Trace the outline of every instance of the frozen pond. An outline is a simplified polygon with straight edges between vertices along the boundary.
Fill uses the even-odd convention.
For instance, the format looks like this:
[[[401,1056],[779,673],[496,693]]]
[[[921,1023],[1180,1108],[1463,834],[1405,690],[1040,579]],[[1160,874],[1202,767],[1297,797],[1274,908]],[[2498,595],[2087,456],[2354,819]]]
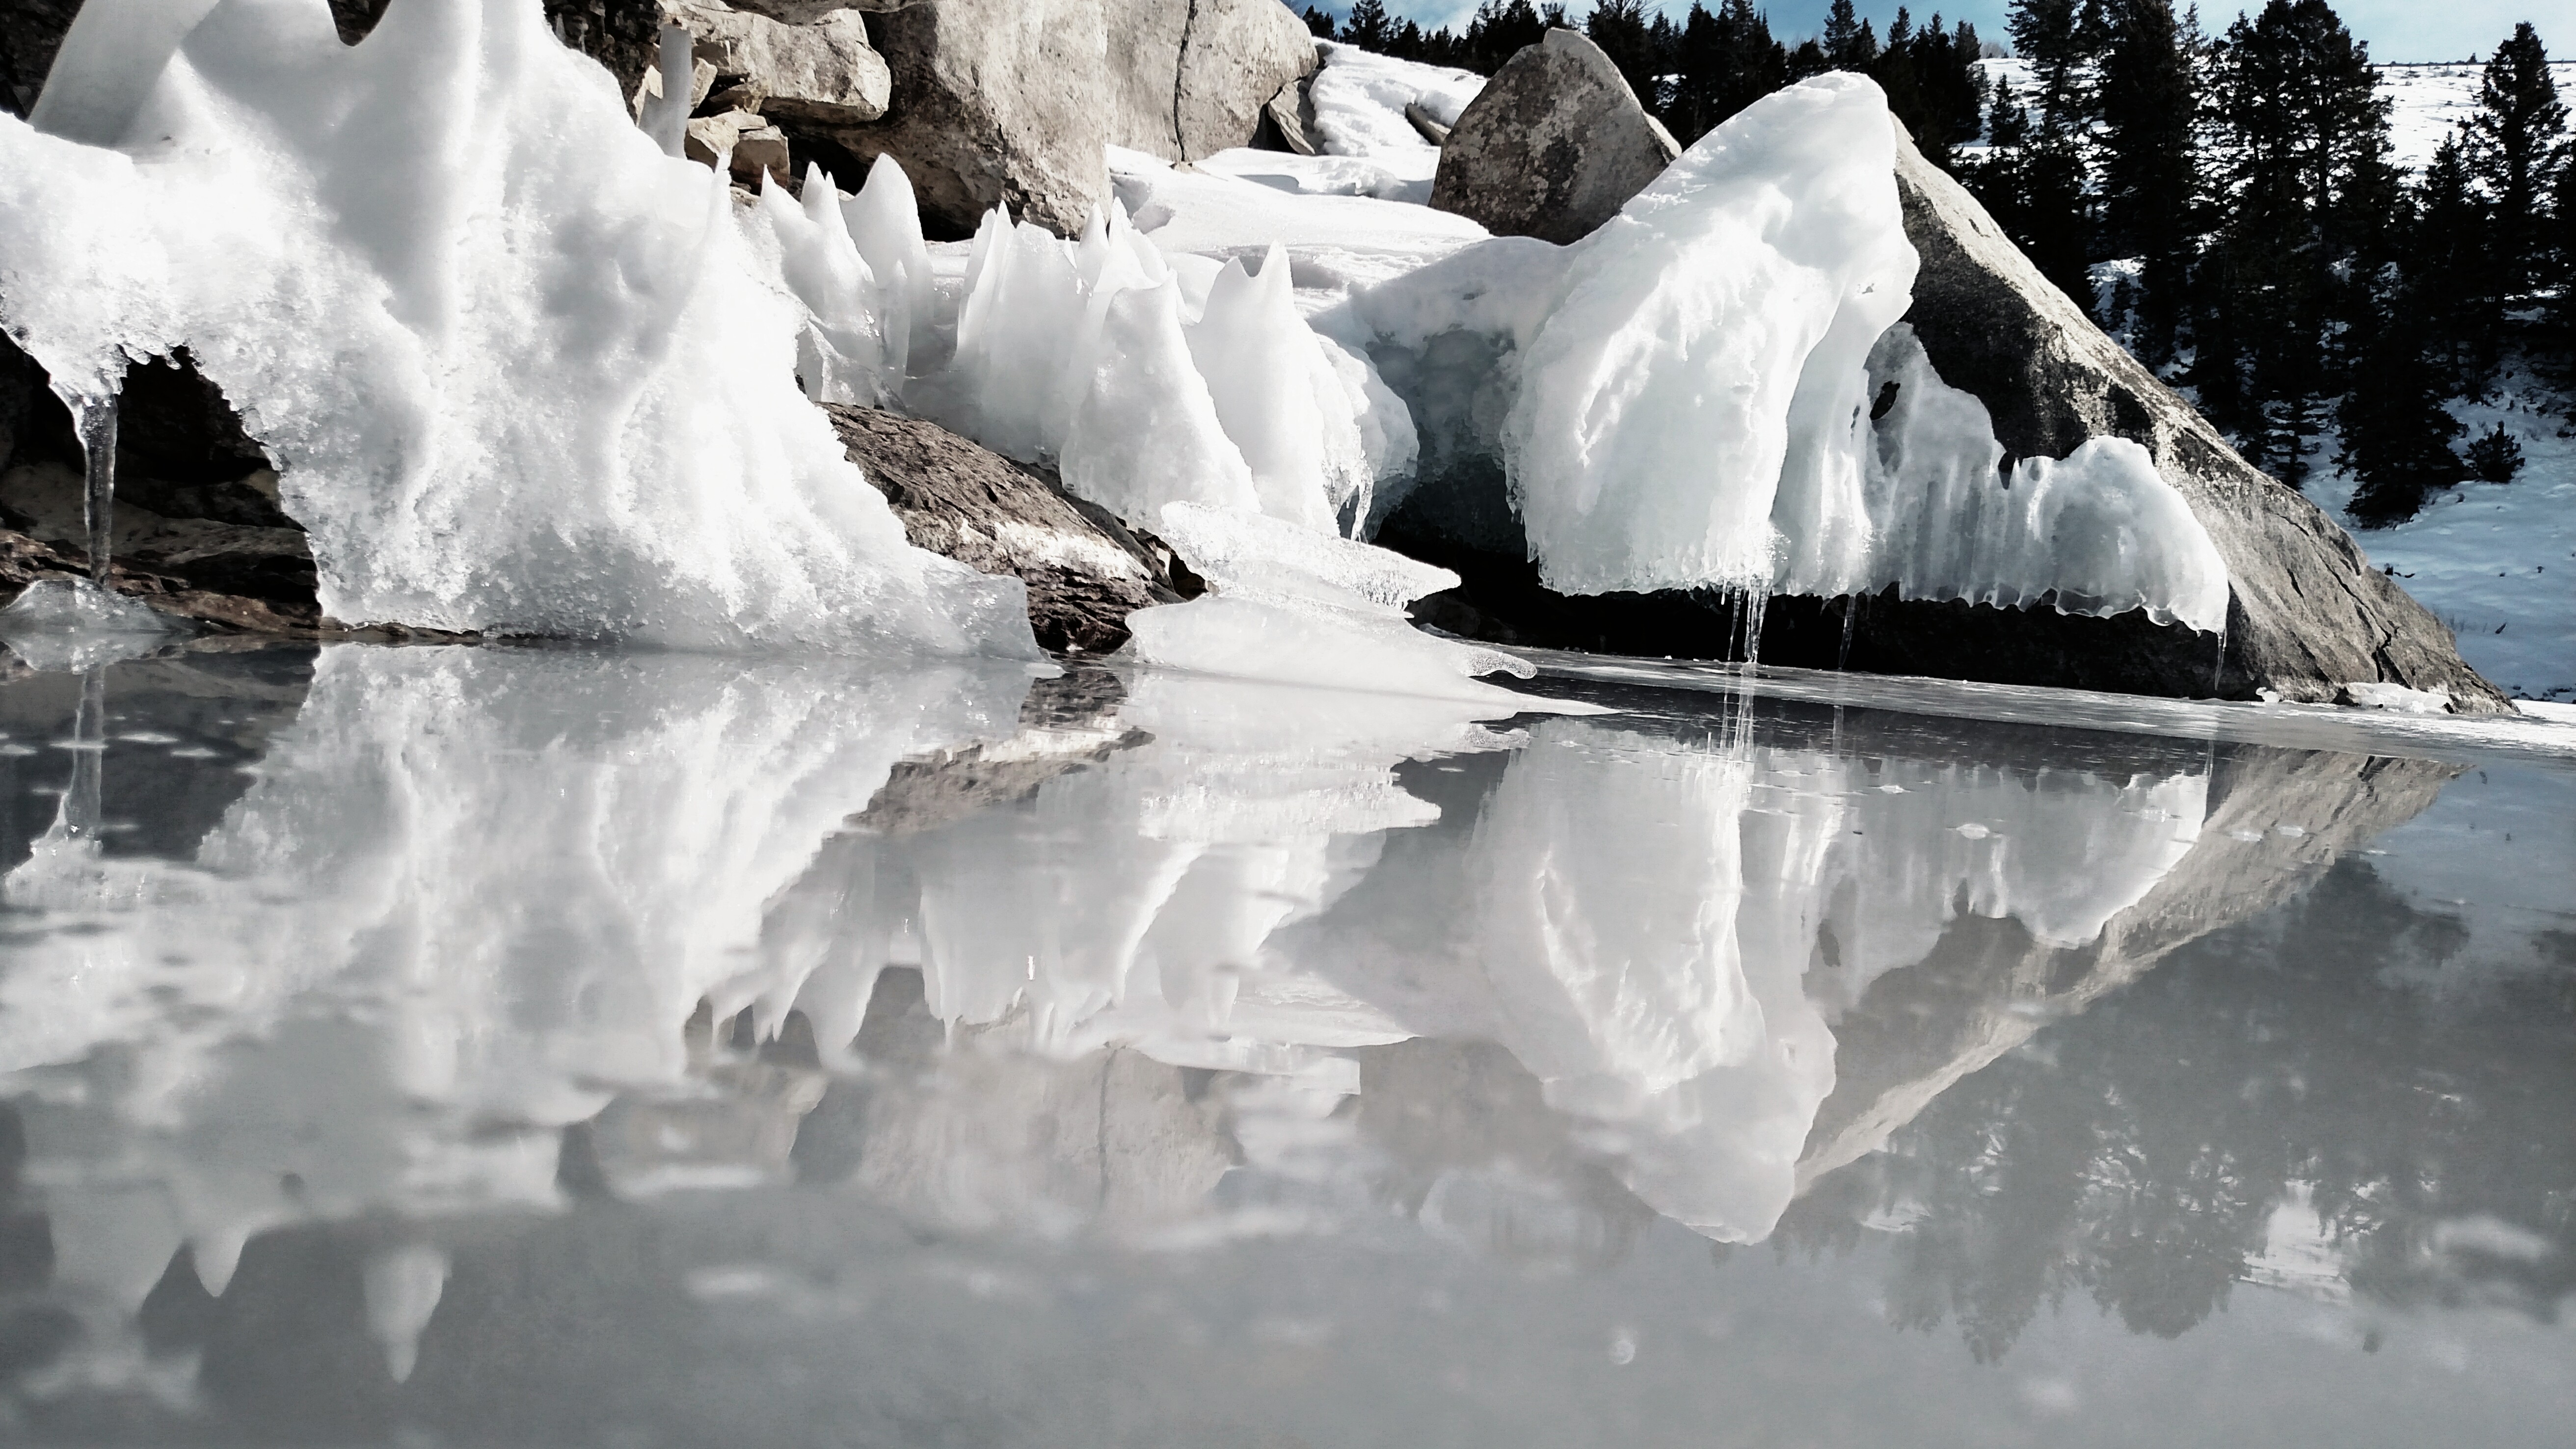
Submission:
[[[0,1437],[30,1443],[1144,1446],[2561,1444],[2576,1413],[2576,889],[2576,731],[1810,678],[1745,697],[1720,672],[1607,662],[1532,686],[1604,711],[1475,721],[1464,706],[1158,675],[531,650],[338,647],[188,653],[0,682]]]

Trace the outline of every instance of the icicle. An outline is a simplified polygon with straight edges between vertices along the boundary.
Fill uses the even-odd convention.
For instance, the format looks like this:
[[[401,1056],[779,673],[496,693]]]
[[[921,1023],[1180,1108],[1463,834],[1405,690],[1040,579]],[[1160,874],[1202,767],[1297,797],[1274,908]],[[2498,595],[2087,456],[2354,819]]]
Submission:
[[[118,404],[114,395],[77,392],[58,386],[53,389],[71,413],[83,450],[86,471],[83,510],[91,579],[102,591],[108,587],[111,572],[113,492],[118,425]]]
[[[638,119],[640,126],[668,156],[683,157],[687,124],[692,106],[695,83],[693,46],[689,32],[677,26],[664,26],[660,36],[658,64],[659,95],[646,97]]]

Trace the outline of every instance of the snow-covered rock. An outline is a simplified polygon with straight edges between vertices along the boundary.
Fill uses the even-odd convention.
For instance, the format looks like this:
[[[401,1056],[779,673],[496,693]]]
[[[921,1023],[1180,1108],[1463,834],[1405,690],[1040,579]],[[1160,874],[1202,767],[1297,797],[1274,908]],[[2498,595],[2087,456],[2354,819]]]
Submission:
[[[1651,183],[1682,151],[1663,125],[1646,112],[1616,66],[1590,39],[1560,27],[1512,57],[1450,124],[1429,205],[1472,218],[1497,235],[1527,235],[1558,243],[1572,243],[1595,229]]]
[[[2231,596],[2221,642],[2173,638],[2136,659],[2131,688],[2146,692],[2249,698],[2264,688],[2291,700],[2327,702],[2354,680],[2447,694],[2461,713],[2491,713],[2505,707],[2503,697],[2461,659],[2450,631],[2364,556],[2352,539],[2312,502],[2254,469],[2197,413],[2110,339],[2023,256],[1966,190],[1901,140],[1896,161],[1908,236],[1923,259],[1907,318],[1942,380],[1985,404],[1998,441],[2017,458],[2064,458],[2096,438],[2122,438],[2145,448],[2162,480],[2179,493],[2225,564]]]
[[[535,0],[398,0],[362,45],[344,46],[319,0],[225,0],[172,51],[117,52],[144,80],[106,66],[91,98],[138,93],[149,156],[74,140],[0,117],[0,249],[13,267],[5,320],[62,392],[112,395],[129,357],[187,348],[280,465],[280,502],[310,531],[323,611],[340,620],[722,645],[754,642],[1033,654],[1020,587],[915,549],[793,382],[804,309],[716,176],[661,153],[596,66],[556,40]]]

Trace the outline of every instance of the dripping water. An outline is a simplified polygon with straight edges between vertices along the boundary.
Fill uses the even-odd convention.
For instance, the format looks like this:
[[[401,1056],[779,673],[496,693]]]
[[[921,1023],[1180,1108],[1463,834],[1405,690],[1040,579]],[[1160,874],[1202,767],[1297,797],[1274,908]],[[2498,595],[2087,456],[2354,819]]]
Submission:
[[[116,396],[79,393],[57,388],[57,393],[71,413],[84,454],[85,474],[83,513],[91,582],[104,592],[109,588],[112,562],[111,540],[118,426],[118,404]]]
[[[58,831],[61,838],[76,841],[94,840],[99,836],[102,819],[103,764],[106,747],[105,668],[93,667],[84,672],[80,702],[75,718],[71,752],[73,769],[70,785],[61,798]]]
[[[1854,593],[1843,596],[1843,613],[1840,646],[1837,657],[1836,673],[1847,672],[1849,655],[1851,651],[1855,635],[1856,620],[1864,595]]]

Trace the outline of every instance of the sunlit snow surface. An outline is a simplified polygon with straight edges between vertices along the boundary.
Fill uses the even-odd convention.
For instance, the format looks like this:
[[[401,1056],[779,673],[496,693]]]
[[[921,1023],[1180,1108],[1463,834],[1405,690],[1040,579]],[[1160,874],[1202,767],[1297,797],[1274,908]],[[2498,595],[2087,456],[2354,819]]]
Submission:
[[[1749,1442],[1799,1442],[1898,1391],[1919,1443],[2118,1443],[2142,1379],[2175,1395],[2163,1432],[2299,1409],[2277,1443],[2398,1444],[2429,1421],[2518,1445],[2565,1408],[2559,1101],[2576,1035],[2565,1008],[2576,728],[2133,700],[1866,679],[1791,675],[1747,701],[1720,670],[1592,660],[1594,719],[1124,669],[1034,683],[1006,663],[888,667],[573,650],[338,648],[170,656],[0,684],[1,1101],[27,1141],[5,1208],[49,1233],[51,1275],[9,1280],[13,1322],[77,1324],[39,1373],[0,1380],[16,1440],[81,1443],[108,1412],[128,1443],[463,1433],[513,1442],[807,1442],[821,1427],[1003,1443],[1227,1442],[1201,1425],[1266,1423],[1309,1443],[1559,1444],[1615,1420],[1626,1443],[1694,1443],[1735,1402],[1770,1404]]]
[[[2474,480],[2429,496],[2417,516],[2393,527],[2354,531],[2373,566],[2392,568],[2398,582],[2455,632],[2462,657],[2512,696],[2545,701],[2576,702],[2576,436],[2576,425],[2564,415],[2565,396],[2517,368],[2509,371],[2489,398],[2456,401],[2451,408],[2467,429],[2463,442],[2500,425],[2522,446],[2524,465],[2512,483],[2500,485]],[[2321,468],[2310,488],[2320,503],[2344,518],[2355,484],[2340,470]]]

